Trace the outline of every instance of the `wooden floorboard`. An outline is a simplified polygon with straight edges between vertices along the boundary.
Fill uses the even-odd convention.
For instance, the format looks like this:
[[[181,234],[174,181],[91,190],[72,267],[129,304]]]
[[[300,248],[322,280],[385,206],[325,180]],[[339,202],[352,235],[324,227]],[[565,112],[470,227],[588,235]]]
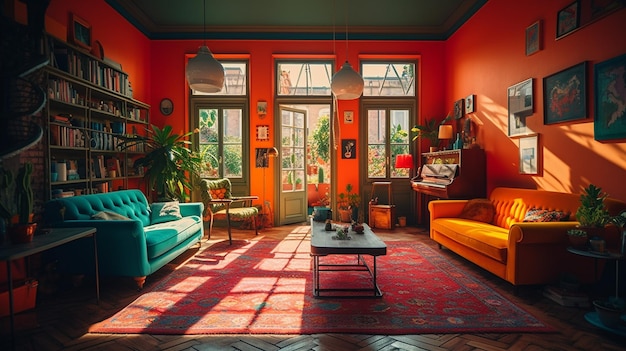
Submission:
[[[513,286],[461,258],[453,253],[443,249],[441,253],[452,261],[475,274],[486,284],[545,322],[558,329],[557,333],[457,334],[391,335],[338,334],[289,335],[202,335],[92,334],[87,331],[92,324],[110,317],[130,303],[142,293],[135,288],[133,279],[124,278],[102,277],[101,286],[101,300],[98,305],[95,300],[94,282],[86,278],[80,286],[61,286],[56,293],[48,294],[39,293],[36,309],[16,315],[17,327],[15,345],[11,343],[9,335],[9,318],[0,318],[0,350],[30,350],[37,351],[60,350],[182,350],[197,351],[230,350],[279,350],[284,351],[315,350],[332,351],[415,350],[439,351],[508,350],[526,351],[543,350],[626,350],[626,339],[602,331],[586,322],[583,316],[590,308],[563,307],[541,296],[541,287],[525,287],[516,292]],[[426,231],[421,228],[407,227],[391,231],[375,230],[384,241],[405,240],[420,241],[439,250],[436,244],[429,239]],[[262,229],[258,237],[250,230],[233,230],[234,239],[256,240],[284,238],[299,229],[300,233],[291,235],[302,235],[303,229],[296,226]],[[193,248],[148,278],[144,289],[148,289],[191,257],[199,248]],[[203,243],[201,250],[214,243],[227,239],[226,231],[217,227],[212,234],[212,240]]]

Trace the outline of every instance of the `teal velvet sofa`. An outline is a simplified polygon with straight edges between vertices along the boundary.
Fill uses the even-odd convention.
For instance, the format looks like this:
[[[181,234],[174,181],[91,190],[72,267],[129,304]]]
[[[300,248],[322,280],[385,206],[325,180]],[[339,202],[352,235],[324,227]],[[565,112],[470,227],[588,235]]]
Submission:
[[[97,240],[99,272],[103,275],[134,277],[139,289],[143,287],[146,277],[165,265],[195,244],[200,242],[204,234],[202,215],[204,208],[203,203],[182,203],[174,202],[149,204],[144,194],[138,189],[54,199],[45,204],[43,213],[45,224],[50,227],[95,227]],[[70,271],[78,274],[81,267],[93,267],[93,257],[84,253],[93,252],[93,243],[85,239],[72,245],[62,245],[63,253],[59,254],[57,260]]]

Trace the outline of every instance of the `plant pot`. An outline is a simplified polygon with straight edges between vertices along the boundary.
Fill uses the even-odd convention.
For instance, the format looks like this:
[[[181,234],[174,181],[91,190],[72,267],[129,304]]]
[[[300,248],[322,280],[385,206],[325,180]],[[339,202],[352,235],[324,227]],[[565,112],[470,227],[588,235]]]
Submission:
[[[568,235],[569,242],[570,246],[574,247],[575,248],[586,248],[588,245],[588,237],[586,236]]]
[[[30,223],[28,224],[14,224],[8,228],[8,233],[12,243],[15,244],[28,243],[32,241],[35,231],[36,231],[37,223]]]
[[[609,301],[601,300],[594,300],[593,304],[596,310],[599,319],[605,326],[609,327],[614,326],[621,323],[621,315],[624,311],[624,308],[621,306],[617,306]]]
[[[341,222],[343,222],[350,223],[351,221],[352,211],[349,209],[339,209],[339,218]]]
[[[592,237],[589,241],[590,247],[592,251],[603,253],[606,251],[606,244],[605,240],[599,237]]]

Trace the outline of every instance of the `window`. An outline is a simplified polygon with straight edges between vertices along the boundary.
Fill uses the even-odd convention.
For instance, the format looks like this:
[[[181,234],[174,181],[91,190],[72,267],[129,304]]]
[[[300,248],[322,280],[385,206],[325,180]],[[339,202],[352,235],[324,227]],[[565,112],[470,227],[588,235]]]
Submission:
[[[395,157],[399,154],[406,154],[410,153],[409,137],[411,109],[381,108],[367,108],[367,141],[368,163],[367,170],[368,178],[380,179],[393,178],[409,178],[409,169],[395,169]]]
[[[333,73],[332,65],[332,61],[316,62],[312,61],[300,62],[295,62],[291,60],[288,62],[277,62],[277,96],[330,96],[331,92],[330,86]]]
[[[247,62],[231,62],[220,62],[224,68],[225,74],[225,81],[223,89],[219,92],[215,93],[205,93],[192,90],[192,95],[201,96],[216,96],[214,95],[222,96],[226,95],[229,96],[246,96],[248,91],[247,82]]]
[[[379,63],[362,63],[361,70],[364,81],[363,97],[386,96],[415,96],[415,63],[411,62],[383,62]]]

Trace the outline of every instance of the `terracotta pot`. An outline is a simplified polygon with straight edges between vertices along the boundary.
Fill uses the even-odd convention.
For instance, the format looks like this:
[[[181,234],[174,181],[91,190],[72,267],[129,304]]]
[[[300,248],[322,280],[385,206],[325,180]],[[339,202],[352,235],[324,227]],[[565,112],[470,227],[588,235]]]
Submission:
[[[586,248],[588,244],[588,237],[586,236],[582,236],[568,235],[570,245],[575,248]]]
[[[351,218],[352,212],[350,209],[346,210],[346,209],[339,209],[339,217],[341,222],[351,223]]]
[[[10,237],[12,243],[15,244],[28,243],[32,241],[35,231],[36,231],[37,223],[31,223],[27,224],[15,224],[8,228],[8,233]]]

